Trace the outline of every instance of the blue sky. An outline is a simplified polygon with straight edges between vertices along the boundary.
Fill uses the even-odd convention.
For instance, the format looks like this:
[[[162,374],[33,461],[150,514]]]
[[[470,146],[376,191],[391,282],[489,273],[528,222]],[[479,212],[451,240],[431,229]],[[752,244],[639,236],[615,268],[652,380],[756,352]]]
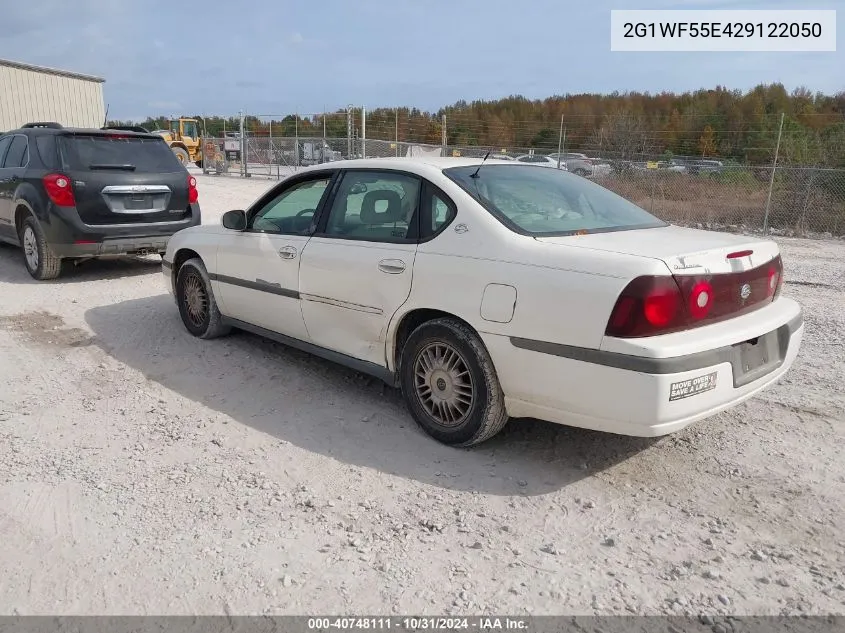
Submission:
[[[239,5],[235,1],[209,0],[199,3],[147,0],[132,2],[101,0],[32,0],[5,3],[0,38],[0,57],[103,76],[110,118],[142,119],[149,115],[211,114],[234,115],[241,109],[252,114],[315,113],[354,104],[368,107],[406,105],[432,110],[459,100],[488,99],[514,94],[536,97],[578,92],[681,91],[721,85],[744,90],[764,81],[831,93],[845,90],[845,10],[838,13],[837,53],[610,53],[610,9],[753,9],[844,8],[842,0],[743,1],[727,0],[459,0],[250,0]]]

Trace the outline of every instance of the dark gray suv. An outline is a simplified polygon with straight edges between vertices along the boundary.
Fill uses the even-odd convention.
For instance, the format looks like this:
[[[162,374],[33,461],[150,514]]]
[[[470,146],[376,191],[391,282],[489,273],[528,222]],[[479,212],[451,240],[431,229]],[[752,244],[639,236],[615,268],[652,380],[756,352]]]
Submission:
[[[200,223],[201,218],[196,181],[178,161],[161,136],[121,130],[65,128],[56,123],[31,123],[0,136],[0,240],[23,247],[25,266],[34,279],[43,280],[59,277],[64,259],[97,257],[103,255],[163,253],[171,236],[178,231]]]

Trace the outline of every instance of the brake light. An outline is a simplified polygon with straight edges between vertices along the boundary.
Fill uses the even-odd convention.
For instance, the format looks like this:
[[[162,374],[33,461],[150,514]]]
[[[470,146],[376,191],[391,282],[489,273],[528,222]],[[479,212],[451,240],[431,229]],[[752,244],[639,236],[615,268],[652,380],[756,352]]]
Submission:
[[[772,297],[773,299],[778,297],[782,289],[783,281],[782,259],[778,256],[772,263],[768,271],[767,286],[767,290],[768,296]]]
[[[708,314],[714,302],[712,285],[707,281],[700,281],[694,285],[688,299],[688,309],[691,317],[697,320],[705,318]]]
[[[655,335],[673,327],[682,313],[682,297],[679,287],[672,276],[644,276],[635,279],[623,290],[611,314],[606,330],[607,336],[622,337],[638,337]]]
[[[198,202],[198,195],[197,182],[195,177],[189,175],[187,180],[188,188],[188,201],[192,204]]]
[[[49,198],[56,206],[63,207],[72,207],[76,205],[74,195],[70,180],[68,177],[62,174],[51,173],[44,176],[42,180],[45,190]]]
[[[660,335],[685,330],[735,317],[760,308],[777,299],[783,286],[782,259],[778,256],[769,263],[747,271],[704,275],[652,276],[639,277],[630,282],[621,293],[611,313],[605,332],[607,336],[630,338]]]

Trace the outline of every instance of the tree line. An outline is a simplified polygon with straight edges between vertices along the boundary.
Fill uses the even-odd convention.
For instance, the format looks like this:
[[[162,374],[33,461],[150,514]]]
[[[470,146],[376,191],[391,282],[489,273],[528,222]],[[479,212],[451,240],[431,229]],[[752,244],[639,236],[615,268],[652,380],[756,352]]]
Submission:
[[[683,93],[657,93],[570,94],[534,100],[517,95],[490,101],[461,101],[432,113],[413,108],[368,108],[366,115],[366,138],[441,145],[444,116],[447,145],[454,147],[482,146],[507,151],[533,148],[539,151],[556,151],[558,147],[604,157],[637,160],[676,156],[697,156],[755,164],[772,163],[780,132],[779,163],[845,168],[845,91],[831,96],[801,88],[789,93],[782,84],[760,85],[746,92],[719,87]],[[245,129],[253,135],[347,138],[348,128],[346,109],[317,115],[245,116]],[[209,136],[222,136],[225,131],[239,131],[239,117],[203,117],[201,126]],[[152,117],[137,123],[149,130],[168,127],[167,117]],[[352,111],[352,135],[362,135],[361,110]]]

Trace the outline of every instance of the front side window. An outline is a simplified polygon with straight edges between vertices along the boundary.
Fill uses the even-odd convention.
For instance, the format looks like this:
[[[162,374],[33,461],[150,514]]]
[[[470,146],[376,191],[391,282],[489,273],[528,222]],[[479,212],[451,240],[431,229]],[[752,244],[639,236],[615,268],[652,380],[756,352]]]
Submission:
[[[599,185],[588,180],[557,169],[536,169],[526,165],[487,165],[481,167],[469,166],[446,169],[444,173],[472,196],[505,225],[516,232],[536,236],[566,235],[583,232],[601,232],[665,226],[666,224],[639,207]]]
[[[328,175],[317,179],[296,184],[285,190],[262,207],[251,219],[249,228],[254,231],[298,235],[308,234],[315,215],[331,179]]]
[[[387,242],[405,241],[416,237],[412,228],[419,197],[420,180],[416,177],[402,173],[369,171],[350,171],[345,174],[334,199],[325,230],[326,235],[351,239]]]
[[[197,127],[195,122],[191,121],[184,121],[183,124],[183,135],[192,138],[197,138]]]

